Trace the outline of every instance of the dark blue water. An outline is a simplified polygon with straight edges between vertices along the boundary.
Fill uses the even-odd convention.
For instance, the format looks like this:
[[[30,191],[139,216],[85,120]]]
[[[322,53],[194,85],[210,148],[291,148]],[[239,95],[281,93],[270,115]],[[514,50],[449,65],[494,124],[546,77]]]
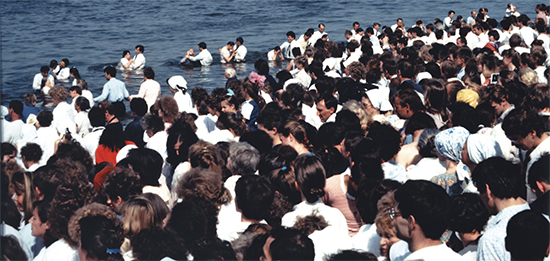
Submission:
[[[325,24],[330,39],[337,42],[344,40],[344,30],[349,29],[354,21],[360,21],[362,29],[371,26],[374,21],[389,26],[395,23],[396,17],[402,17],[408,29],[419,17],[427,24],[437,17],[443,19],[451,8],[464,18],[469,16],[470,11],[485,7],[489,9],[489,16],[501,21],[508,2],[484,0],[476,1],[399,1],[395,0],[375,1],[327,1],[272,0],[262,1],[240,0],[210,1],[140,0],[115,1],[76,0],[47,1],[0,1],[1,33],[1,82],[2,104],[6,105],[11,99],[21,99],[26,92],[32,92],[32,79],[42,65],[48,65],[50,60],[68,58],[72,65],[78,68],[82,77],[86,80],[95,96],[99,95],[106,80],[103,76],[103,67],[119,62],[123,50],[130,50],[133,55],[135,44],[145,45],[146,66],[152,67],[156,73],[156,80],[161,83],[163,95],[170,93],[165,80],[174,75],[184,75],[190,87],[201,86],[209,90],[225,85],[224,71],[227,65],[220,65],[218,48],[240,36],[244,38],[244,44],[248,49],[247,63],[236,65],[238,76],[243,77],[253,70],[253,62],[259,58],[265,58],[270,49],[286,41],[285,33],[291,29],[299,35],[321,22]],[[183,69],[178,64],[184,53],[191,48],[197,49],[197,43],[205,41],[214,58],[214,64],[210,67],[194,69]],[[136,94],[142,79],[140,75],[118,73],[117,78],[125,80],[130,94]],[[516,2],[519,12],[535,18],[535,0]],[[283,67],[272,65],[272,76]]]

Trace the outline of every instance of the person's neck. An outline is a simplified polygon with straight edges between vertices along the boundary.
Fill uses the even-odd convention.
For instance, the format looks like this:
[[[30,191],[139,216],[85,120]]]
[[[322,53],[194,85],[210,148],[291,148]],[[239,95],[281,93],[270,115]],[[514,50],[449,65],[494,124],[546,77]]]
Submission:
[[[241,222],[254,223],[258,223],[262,220],[247,219],[249,218],[246,218],[241,212]]]
[[[457,172],[457,169],[458,163],[448,159],[445,160],[446,164],[446,173],[451,174],[453,174]]]
[[[12,120],[12,121],[21,120],[22,117],[18,114],[14,113],[13,112],[10,116]]]
[[[412,254],[413,253],[424,248],[435,246],[440,246],[438,245],[444,244],[438,239],[433,239],[425,238],[424,236],[424,238],[416,240],[410,240],[412,241],[407,243],[409,243],[409,250]]]
[[[462,242],[464,247],[465,247],[478,239],[481,234],[480,232],[474,230],[474,232],[466,233],[460,233],[460,238]]]
[[[534,142],[534,148],[536,148],[537,147],[549,137],[550,137],[550,133],[546,132],[542,134],[541,137],[535,137]]]
[[[526,203],[526,201],[520,197],[516,197],[518,198],[495,199],[495,203],[496,209],[500,212],[506,208],[514,206],[521,205]]]

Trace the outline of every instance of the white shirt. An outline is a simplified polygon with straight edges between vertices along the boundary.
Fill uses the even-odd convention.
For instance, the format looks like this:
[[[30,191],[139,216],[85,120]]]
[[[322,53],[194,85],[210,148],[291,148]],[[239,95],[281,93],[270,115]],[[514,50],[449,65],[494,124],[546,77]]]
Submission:
[[[444,20],[445,29],[446,28],[448,28],[452,26],[452,21],[451,17],[447,16]]]
[[[49,127],[41,127],[37,129],[37,136],[35,139],[30,141],[39,145],[43,151],[43,155],[42,156],[39,164],[45,165],[48,159],[54,154],[55,146],[55,141],[59,139],[59,136],[56,130],[51,126]]]
[[[197,56],[191,57],[190,56],[189,60],[194,61],[200,61],[201,65],[203,66],[207,66],[211,65],[213,59],[211,54],[207,49],[203,49]]]
[[[7,142],[12,144],[16,144],[19,140],[23,138],[21,129],[25,123],[21,120],[16,120],[11,122],[5,121],[4,120],[3,129],[3,142]]]
[[[133,58],[134,62],[132,66],[132,69],[139,70],[144,68],[145,66],[146,60],[143,54],[142,53],[135,55]]]
[[[174,98],[178,104],[178,108],[179,112],[196,113],[192,100],[192,99],[188,92],[185,93],[185,94],[181,91],[179,91],[174,94]]]
[[[84,111],[81,111],[75,115],[75,122],[77,126],[77,133],[82,137],[83,137],[88,134],[91,128],[91,125],[88,117],[88,113]]]
[[[315,254],[314,261],[322,261],[327,260],[328,257],[341,251],[351,249],[352,244],[351,239],[347,233],[343,233],[332,226],[328,226],[322,230],[317,230],[308,236],[312,241],[314,245]]]
[[[381,237],[376,233],[377,227],[375,224],[366,224],[361,227],[356,235],[352,237],[353,248],[358,250],[370,252],[374,254],[378,253],[380,246],[380,241]]]
[[[295,40],[291,41],[293,42],[285,42],[280,46],[281,52],[284,58],[287,59],[293,59],[294,57],[292,53],[292,49],[297,48],[301,48],[300,44]]]
[[[294,210],[284,215],[281,221],[281,225],[289,227],[293,227],[297,220],[306,216],[310,215],[315,212],[319,215],[324,217],[326,222],[331,226],[335,227],[339,231],[344,234],[348,235],[348,229],[346,220],[344,216],[341,211],[336,208],[331,207],[326,205],[319,199],[315,202],[311,203],[304,201],[294,206]]]
[[[384,172],[385,178],[386,179],[390,179],[403,183],[405,179],[406,175],[406,171],[404,167],[400,164],[394,161],[390,160],[381,164],[381,166]]]
[[[531,48],[531,44],[538,35],[532,28],[528,26],[524,26],[518,31],[520,31],[520,35],[523,41],[524,41],[528,48]]]
[[[416,165],[411,165],[407,170],[406,176],[406,180],[425,180],[430,181],[434,177],[438,175],[444,174],[446,171],[446,166],[445,161],[440,161],[436,158],[425,157],[420,160]]]
[[[57,130],[64,134],[65,133],[65,129],[63,129],[69,125],[69,124],[73,124],[74,126],[74,115],[72,106],[67,103],[68,102],[62,101],[56,107],[52,112],[53,116],[53,120],[51,126],[55,128]],[[76,124],[75,127],[76,129]]]
[[[224,64],[227,63],[226,59],[224,58],[229,58],[231,56],[231,52],[227,49],[227,45],[223,47],[222,46],[220,53],[220,62]]]
[[[208,135],[208,134],[216,129],[216,124],[212,119],[205,115],[199,115],[197,119],[195,120],[195,124],[197,128],[196,134],[199,139],[203,139],[204,140]]]
[[[132,98],[143,98],[146,102],[148,109],[154,104],[159,96],[160,96],[161,90],[160,84],[156,81],[152,79],[147,79],[141,83],[139,91],[137,95],[133,95],[129,97]]]
[[[225,129],[223,130],[217,129],[209,133],[205,140],[206,141],[215,144],[219,142],[230,142],[238,141],[238,138],[233,136],[233,135],[229,130]]]
[[[95,161],[95,152],[97,148],[99,145],[99,140],[105,128],[106,127],[100,126],[102,127],[96,127],[92,128],[91,132],[86,135],[83,139],[81,143],[81,144],[88,152],[91,156],[93,160],[94,163]]]
[[[152,149],[156,151],[165,159],[167,158],[166,146],[168,135],[165,131],[160,131],[156,133],[151,137],[149,139],[145,146],[145,148],[147,148]]]
[[[25,243],[20,234],[19,231],[9,225],[8,225],[3,222],[2,222],[0,226],[0,231],[2,236],[13,236],[17,240],[20,245],[22,249],[29,258],[29,260],[33,258],[33,254],[29,246]]]
[[[303,70],[299,70],[297,74],[294,77],[299,80],[303,87],[306,89],[310,86],[311,80],[311,78],[307,72],[305,72],[305,70],[301,69]]]
[[[245,61],[245,60],[247,53],[247,48],[243,45],[241,45],[237,47],[235,56],[234,58],[235,62],[240,62]]]
[[[357,49],[356,51],[350,54],[349,56],[343,63],[344,66],[347,67],[353,62],[358,62],[360,57],[361,57],[361,51],[360,53]]]
[[[70,68],[64,67],[66,68],[61,69],[57,75],[57,80],[63,82],[69,82],[70,72]]]
[[[91,91],[87,90],[82,90],[82,96],[88,99],[89,103],[90,103],[90,107],[93,107],[94,106],[93,93],[92,95]]]
[[[468,47],[472,50],[476,47],[479,41],[478,37],[472,32],[468,32],[468,33],[465,38],[466,38],[467,44]]]
[[[35,75],[33,82],[33,90],[40,90],[41,88],[41,84],[44,77],[41,73],[39,73]],[[48,75],[47,78],[51,83],[54,83],[54,78],[52,75]]]
[[[51,261],[49,260],[56,261],[60,260],[71,261],[76,261],[80,260],[79,254],[78,252],[78,248],[74,248],[69,245],[64,239],[59,239],[47,248],[43,256],[39,255],[42,259],[38,260],[39,261]],[[38,258],[33,260],[35,261],[39,258]]]
[[[418,260],[431,261],[445,260],[447,261],[462,260],[462,256],[452,250],[443,243],[436,246],[426,247],[416,251],[410,254],[405,260],[406,261]]]
[[[544,154],[550,152],[550,138],[547,138],[542,142],[529,154],[530,160],[527,165],[526,171],[526,175],[525,179],[527,185],[528,183],[528,178],[530,171],[531,166]],[[528,188],[527,189],[527,199],[529,203],[532,203],[536,198],[533,192]]]

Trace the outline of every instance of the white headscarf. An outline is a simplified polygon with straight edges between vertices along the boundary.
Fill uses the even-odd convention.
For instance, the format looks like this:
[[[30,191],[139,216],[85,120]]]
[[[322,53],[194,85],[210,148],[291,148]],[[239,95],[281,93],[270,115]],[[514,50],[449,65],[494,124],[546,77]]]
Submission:
[[[492,137],[487,135],[481,134],[473,134],[468,137],[467,143],[467,147],[468,153],[470,159],[473,163],[478,164],[483,161],[489,158],[497,156],[498,157],[503,157],[503,154],[501,150],[500,146],[496,140]]]

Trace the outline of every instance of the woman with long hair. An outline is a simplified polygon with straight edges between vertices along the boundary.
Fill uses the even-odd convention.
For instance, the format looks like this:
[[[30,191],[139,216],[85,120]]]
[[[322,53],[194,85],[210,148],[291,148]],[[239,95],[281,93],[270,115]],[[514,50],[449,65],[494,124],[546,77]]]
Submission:
[[[285,124],[283,128],[281,128],[280,133],[281,137],[282,145],[286,145],[290,146],[294,148],[298,154],[308,153],[313,151],[313,147],[308,139],[307,135],[306,130],[298,121],[292,121]]]
[[[29,220],[32,216],[33,208],[33,202],[37,199],[33,192],[32,177],[32,172],[15,172],[11,180],[11,185],[13,186],[15,194],[14,195],[14,201],[15,201],[19,211],[23,213],[23,220],[24,224],[28,224]]]
[[[443,81],[436,79],[428,80],[423,86],[425,93],[424,92],[425,101],[426,113],[433,118],[436,124],[437,128],[442,127],[449,118],[449,113],[447,109],[448,102],[447,91],[446,87]]]

